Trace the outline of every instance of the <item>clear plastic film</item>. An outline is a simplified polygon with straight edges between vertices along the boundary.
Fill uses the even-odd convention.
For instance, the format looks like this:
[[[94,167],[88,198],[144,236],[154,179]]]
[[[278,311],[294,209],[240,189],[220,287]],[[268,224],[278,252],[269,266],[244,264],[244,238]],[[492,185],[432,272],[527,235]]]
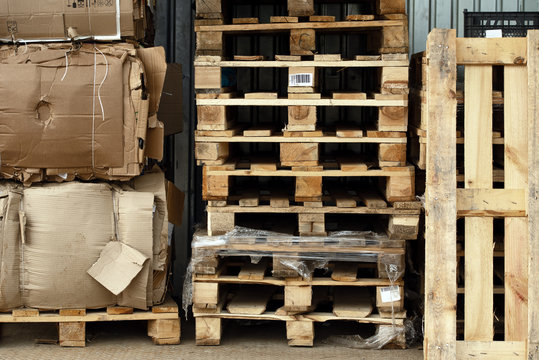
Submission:
[[[386,288],[390,293],[395,286],[400,297],[400,288],[394,284],[402,278],[405,268],[405,259],[404,255],[405,241],[389,239],[386,234],[381,234],[371,231],[347,231],[329,232],[324,236],[296,236],[285,232],[267,231],[237,226],[226,234],[209,236],[205,230],[200,229],[195,232],[192,243],[192,258],[187,270],[184,282],[182,304],[186,314],[193,298],[193,274],[214,274],[219,264],[219,260],[228,257],[241,257],[250,259],[251,263],[256,264],[260,262],[262,258],[268,257],[273,259],[273,277],[302,276],[306,281],[312,278],[315,270],[320,269],[328,271],[330,262],[346,262],[377,263],[379,276],[389,279],[391,286]],[[394,323],[395,309],[391,308]],[[394,326],[395,332],[399,330],[399,326]],[[383,330],[383,335],[387,336],[387,330]],[[279,275],[288,273],[296,275]]]
[[[412,334],[415,330],[412,323],[404,320],[402,325],[397,325],[397,312],[395,308],[393,300],[397,300],[397,293],[400,301],[400,294],[399,287],[395,285],[398,279],[402,277],[404,273],[404,269],[401,265],[394,262],[391,257],[384,257],[383,263],[390,281],[390,286],[383,289],[389,294],[391,309],[391,325],[381,326],[378,327],[375,334],[369,337],[365,338],[360,335],[338,335],[330,336],[325,342],[330,344],[334,344],[361,349],[380,349],[392,343],[403,346],[406,344],[407,334]]]

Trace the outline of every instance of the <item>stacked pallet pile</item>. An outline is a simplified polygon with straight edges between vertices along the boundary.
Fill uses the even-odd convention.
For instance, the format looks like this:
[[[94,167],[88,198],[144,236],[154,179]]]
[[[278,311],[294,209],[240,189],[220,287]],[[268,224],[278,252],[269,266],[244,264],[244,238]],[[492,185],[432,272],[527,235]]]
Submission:
[[[404,1],[365,1],[334,4],[289,0],[286,6],[233,5],[224,1],[197,1],[195,29],[196,33],[195,88],[197,93],[196,158],[203,171],[203,197],[207,202],[207,230],[197,232],[193,240],[193,309],[196,320],[197,345],[220,344],[222,319],[252,319],[286,321],[289,345],[313,346],[314,323],[332,320],[348,320],[377,325],[379,337],[392,333],[388,340],[404,346],[404,317],[403,281],[406,241],[417,237],[420,206],[415,200],[414,167],[406,164],[408,112],[408,32]],[[345,7],[349,15],[339,19]],[[254,264],[250,258],[262,259]]]
[[[164,48],[139,46],[145,30],[145,1],[95,2],[52,1],[46,7],[19,6],[1,7],[0,20],[9,25],[0,29],[0,94],[0,264],[0,323],[58,323],[58,343],[62,346],[86,346],[86,322],[148,320],[148,334],[156,344],[177,344],[180,340],[180,324],[177,305],[167,297],[170,258],[168,236],[169,221],[179,224],[175,219],[181,211],[182,194],[167,181],[162,170],[145,166],[153,160],[161,160],[164,140],[163,125],[157,117],[167,67]]]

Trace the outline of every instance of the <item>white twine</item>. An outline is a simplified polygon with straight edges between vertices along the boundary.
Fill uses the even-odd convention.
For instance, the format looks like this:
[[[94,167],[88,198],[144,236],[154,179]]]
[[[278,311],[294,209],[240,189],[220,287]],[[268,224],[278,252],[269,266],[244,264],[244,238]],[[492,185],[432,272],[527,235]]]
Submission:
[[[63,82],[68,72],[69,63],[68,60],[68,54],[71,50],[65,52],[65,71],[63,77],[62,76],[61,82]]]
[[[98,97],[100,104],[102,115],[103,121],[105,120],[105,116],[104,109],[101,97],[101,89],[108,76],[109,68],[108,60],[107,59],[103,52],[97,48],[96,49],[103,57],[105,61],[106,67],[105,75],[98,88]],[[95,49],[95,44],[94,47]]]
[[[95,99],[96,87],[97,65],[97,53],[98,52],[94,51],[94,69],[93,86],[92,107],[92,140],[91,147],[92,165],[92,169],[95,169],[95,153],[94,155],[95,149]]]

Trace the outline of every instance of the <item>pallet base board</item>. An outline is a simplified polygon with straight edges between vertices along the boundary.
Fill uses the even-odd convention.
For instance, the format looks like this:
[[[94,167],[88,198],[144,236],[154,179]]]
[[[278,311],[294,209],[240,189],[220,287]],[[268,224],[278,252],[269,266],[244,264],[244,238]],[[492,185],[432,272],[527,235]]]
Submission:
[[[144,320],[148,321],[148,336],[152,338],[153,342],[158,345],[173,344],[179,344],[181,331],[178,307],[174,301],[169,299],[162,305],[158,305],[147,311],[141,311],[126,307],[109,307],[106,311],[83,309],[70,309],[51,312],[45,311],[41,312],[37,309],[15,309],[10,313],[0,314],[0,324],[5,323],[58,323],[58,342],[61,347],[86,347],[86,323],[91,322],[116,321],[137,321]]]
[[[286,326],[287,338],[289,346],[301,346],[312,347],[314,344],[314,323],[338,320],[343,321],[356,321],[363,324],[374,324],[377,328],[377,332],[389,333],[396,329],[395,337],[389,345],[403,348],[407,347],[404,335],[404,324],[403,319],[395,319],[394,324],[392,319],[383,319],[376,315],[372,315],[363,318],[345,317],[338,317],[329,313],[314,313],[290,316],[277,315],[273,313],[266,313],[257,315],[235,314],[224,312],[216,314],[205,314],[195,313],[196,325],[196,345],[220,345],[222,334],[222,322],[224,319],[245,320],[257,320],[286,321]]]

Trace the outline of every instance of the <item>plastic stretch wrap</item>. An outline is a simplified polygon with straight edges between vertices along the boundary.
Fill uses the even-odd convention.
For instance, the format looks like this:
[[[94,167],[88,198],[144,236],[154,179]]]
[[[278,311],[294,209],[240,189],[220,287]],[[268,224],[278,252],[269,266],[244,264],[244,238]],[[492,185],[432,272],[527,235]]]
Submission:
[[[252,263],[256,264],[264,257],[273,257],[273,262],[278,261],[281,266],[296,272],[305,279],[310,279],[316,269],[328,269],[329,261],[349,262],[378,263],[383,269],[392,286],[403,276],[405,265],[403,261],[403,252],[386,252],[380,248],[394,249],[404,248],[405,241],[388,239],[387,235],[368,231],[351,231],[329,232],[327,236],[315,236],[303,237],[272,231],[252,229],[236,226],[233,230],[223,235],[215,236],[208,236],[205,231],[198,230],[194,235],[192,243],[193,255],[187,270],[184,283],[182,305],[186,315],[193,299],[193,274],[197,266],[214,261],[216,257],[249,257]],[[375,339],[367,339],[371,347],[379,343],[386,344],[401,334],[402,326],[392,326],[393,332],[389,333],[386,327],[382,327]],[[393,310],[393,324],[395,324],[395,311]]]

